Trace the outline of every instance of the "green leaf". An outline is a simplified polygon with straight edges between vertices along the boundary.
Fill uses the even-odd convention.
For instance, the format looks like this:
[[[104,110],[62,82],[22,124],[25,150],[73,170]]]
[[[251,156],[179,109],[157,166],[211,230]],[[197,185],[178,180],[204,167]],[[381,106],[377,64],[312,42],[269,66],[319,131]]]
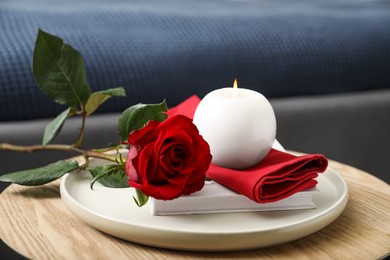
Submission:
[[[45,32],[39,29],[35,45],[33,56],[33,62],[32,66],[33,72],[36,82],[43,93],[48,97],[58,103],[63,105],[67,105],[71,107],[76,107],[86,103],[91,93],[91,90],[86,79],[84,62],[79,52],[69,45],[63,43],[63,39]]]
[[[127,181],[126,172],[121,169],[117,168],[120,166],[116,165],[106,165],[102,166],[98,166],[93,168],[88,168],[88,170],[94,178],[93,179],[90,186],[93,190],[93,186],[96,181],[107,187],[114,188],[125,188],[129,187],[129,185]]]
[[[138,207],[142,207],[144,205],[148,202],[149,197],[141,191],[137,189],[135,189],[136,193],[136,197],[133,196],[133,198]]]
[[[74,160],[70,161],[66,161],[62,160],[43,167],[33,169],[11,173],[0,176],[0,181],[6,182],[10,182],[22,185],[30,186],[34,186],[41,185],[48,183],[57,179],[61,177],[65,174],[79,168],[78,162]]]
[[[42,144],[45,145],[52,141],[58,134],[60,131],[65,121],[65,120],[68,116],[70,114],[71,108],[68,108],[60,114],[52,121],[47,125],[44,131],[44,134]]]
[[[156,120],[160,122],[164,121],[167,117],[166,113],[168,109],[166,101],[164,101],[158,104],[138,104],[130,107],[123,112],[119,119],[118,126],[119,134],[122,142],[123,141],[127,140],[130,133],[135,130],[142,128],[145,124],[151,120]]]
[[[93,113],[96,109],[108,99],[114,96],[126,96],[125,90],[122,86],[117,88],[113,88],[97,92],[92,93],[88,99],[87,104],[86,102],[85,109],[86,111],[88,116]]]

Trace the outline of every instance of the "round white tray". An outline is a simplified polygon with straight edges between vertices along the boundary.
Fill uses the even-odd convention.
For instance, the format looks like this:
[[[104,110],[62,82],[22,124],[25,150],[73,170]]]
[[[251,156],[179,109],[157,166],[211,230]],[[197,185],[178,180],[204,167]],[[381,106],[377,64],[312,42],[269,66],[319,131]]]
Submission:
[[[295,240],[320,230],[335,220],[343,212],[348,200],[348,191],[346,183],[339,174],[328,168],[326,172],[320,175],[317,180],[319,192],[312,197],[317,206],[316,209],[263,212],[213,214],[195,215],[165,216],[151,216],[148,204],[141,208],[136,207],[132,197],[134,190],[130,188],[114,189],[105,187],[96,182],[93,191],[89,187],[91,179],[89,174],[85,172],[78,174],[68,174],[63,177],[60,188],[61,196],[68,208],[83,221],[99,230],[119,238],[146,245],[172,249],[204,251],[226,251],[250,249],[270,246]]]

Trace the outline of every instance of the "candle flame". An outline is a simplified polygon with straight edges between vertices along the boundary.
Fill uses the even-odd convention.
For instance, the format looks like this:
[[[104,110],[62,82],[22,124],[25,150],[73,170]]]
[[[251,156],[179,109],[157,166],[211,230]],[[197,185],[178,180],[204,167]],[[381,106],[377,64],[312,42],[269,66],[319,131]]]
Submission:
[[[238,88],[238,83],[237,79],[235,79],[233,84],[233,88],[236,89]]]
[[[238,97],[238,84],[237,79],[235,79],[233,85],[233,91],[232,95],[234,98]]]

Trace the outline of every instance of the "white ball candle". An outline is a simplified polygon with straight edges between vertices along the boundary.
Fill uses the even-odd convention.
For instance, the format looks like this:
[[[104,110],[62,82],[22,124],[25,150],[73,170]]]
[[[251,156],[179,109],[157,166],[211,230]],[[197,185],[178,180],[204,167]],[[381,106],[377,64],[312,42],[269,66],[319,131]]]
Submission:
[[[242,169],[250,167],[261,161],[271,149],[275,139],[276,133],[276,121],[274,112],[272,107],[268,100],[261,94],[253,90],[238,88],[235,80],[235,87],[231,88],[223,88],[211,92],[204,97],[199,104],[195,112],[193,121],[202,136],[208,143],[213,157],[212,162],[217,165],[227,168],[236,169]]]

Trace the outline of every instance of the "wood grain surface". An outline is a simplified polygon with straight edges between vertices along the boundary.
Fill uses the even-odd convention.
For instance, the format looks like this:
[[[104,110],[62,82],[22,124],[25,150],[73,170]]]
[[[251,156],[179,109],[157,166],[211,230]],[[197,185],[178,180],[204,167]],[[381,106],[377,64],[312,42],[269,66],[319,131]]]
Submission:
[[[59,180],[41,187],[26,187],[15,185],[11,185],[0,194],[0,237],[10,247],[27,258],[36,259],[179,259],[247,259],[252,258],[279,259],[283,258],[296,259],[380,259],[390,254],[390,186],[384,182],[365,172],[341,163],[330,161],[330,166],[336,171],[341,174],[348,184],[350,195],[347,207],[338,219],[323,229],[311,235],[293,242],[273,247],[254,250],[234,252],[190,252],[160,249],[136,244],[107,235],[87,225],[72,214],[61,200],[59,193]]]

